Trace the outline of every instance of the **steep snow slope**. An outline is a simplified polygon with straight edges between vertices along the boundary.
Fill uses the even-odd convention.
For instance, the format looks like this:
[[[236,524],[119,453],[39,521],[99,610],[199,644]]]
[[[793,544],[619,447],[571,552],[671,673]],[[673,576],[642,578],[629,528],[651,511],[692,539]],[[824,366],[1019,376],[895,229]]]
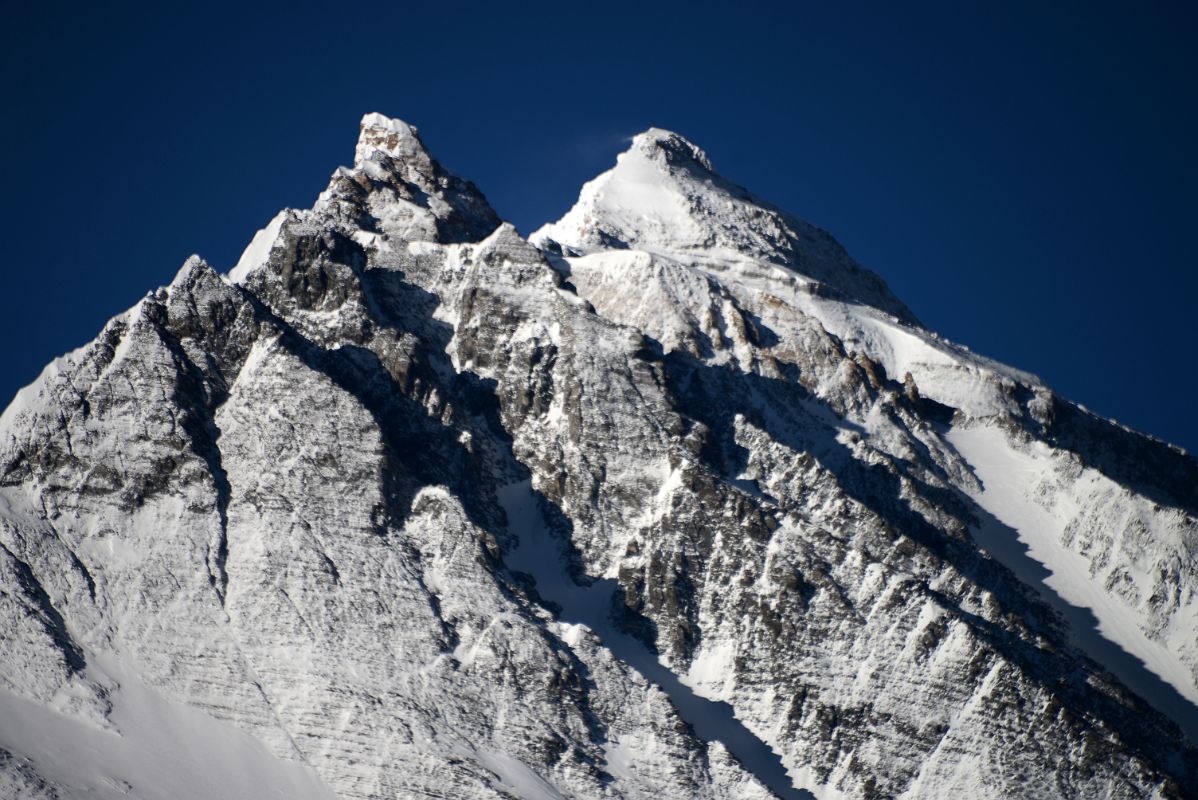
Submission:
[[[219,722],[193,706],[166,698],[141,683],[134,671],[110,658],[94,655],[88,660],[99,681],[113,688],[108,696],[112,708],[103,727],[60,712],[0,689],[0,748],[9,753],[16,752],[52,786],[67,795],[117,799],[129,797],[132,790],[138,797],[186,800],[205,800],[216,797],[243,800],[274,797],[298,800],[332,800],[335,796],[307,765],[271,755],[260,741],[229,724]],[[23,785],[10,773],[0,778],[0,795],[16,798],[38,791],[53,791],[39,780]]]
[[[1103,507],[1105,498],[1120,491],[1118,486],[1093,469],[1083,469],[1063,486],[1054,470],[1052,448],[1035,441],[1019,447],[998,427],[954,427],[946,437],[969,463],[982,486],[971,494],[994,519],[982,523],[978,530],[982,545],[1033,587],[1043,584],[1050,601],[1070,622],[1073,641],[1133,689],[1179,722],[1190,741],[1198,741],[1198,693],[1194,681],[1194,631],[1198,630],[1194,604],[1183,604],[1181,612],[1169,619],[1167,629],[1150,639],[1155,623],[1137,600],[1152,590],[1153,551],[1184,552],[1188,542],[1176,539],[1168,515],[1142,513],[1142,541],[1123,548],[1118,570],[1104,581],[1098,581],[1099,571],[1083,552],[1071,548],[1075,534],[1069,524],[1087,511]],[[1077,611],[1092,613],[1094,623]]]
[[[173,795],[202,758],[222,791],[329,792],[338,797],[623,798],[1186,796],[1198,775],[1198,758],[1169,716],[1189,727],[1193,679],[1193,564],[1198,466],[1181,452],[1086,414],[1029,377],[941,341],[827,235],[723,180],[693,143],[658,129],[639,136],[614,170],[587,185],[575,210],[528,241],[500,221],[474,186],[444,171],[405,122],[368,114],[350,167],[339,169],[312,209],[283,211],[259,234],[227,277],[195,258],[83,348],[57,361],[0,416],[0,701],[0,785],[34,796]],[[197,752],[177,746],[181,726],[197,731]],[[1035,463],[1019,483],[1010,465]]]

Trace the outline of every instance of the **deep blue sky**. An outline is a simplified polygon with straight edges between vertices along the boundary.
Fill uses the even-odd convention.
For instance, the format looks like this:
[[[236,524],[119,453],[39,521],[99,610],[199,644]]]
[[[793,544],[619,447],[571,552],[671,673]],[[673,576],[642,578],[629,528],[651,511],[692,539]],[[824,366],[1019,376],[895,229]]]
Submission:
[[[90,340],[107,319],[168,280],[192,251],[224,269],[281,206],[308,207],[337,165],[350,162],[359,116],[373,109],[415,123],[438,159],[482,188],[498,211],[526,233],[569,208],[582,182],[610,165],[628,135],[653,125],[677,130],[703,146],[724,175],[834,233],[862,263],[882,274],[929,327],[982,353],[1038,374],[1062,393],[1109,417],[1197,450],[1198,310],[1195,245],[1198,191],[1198,24],[1182,4],[1006,3],[926,5],[619,3],[546,5],[444,3],[192,5],[187,11],[42,2],[7,5],[1,38],[6,114],[2,128],[4,249],[0,262],[0,405],[54,356]]]

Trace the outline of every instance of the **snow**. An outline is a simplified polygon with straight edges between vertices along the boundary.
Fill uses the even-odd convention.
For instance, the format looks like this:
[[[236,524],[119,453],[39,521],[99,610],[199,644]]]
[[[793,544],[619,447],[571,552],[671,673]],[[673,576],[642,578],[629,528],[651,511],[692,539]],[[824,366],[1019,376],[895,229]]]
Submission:
[[[977,417],[1017,410],[1009,395],[1002,391],[1003,383],[1019,382],[1032,387],[1043,386],[1039,378],[972,353],[925,330],[899,321],[891,315],[864,305],[814,295],[804,290],[807,280],[754,259],[713,253],[661,252],[634,239],[632,249],[600,250],[563,258],[571,280],[582,296],[606,316],[643,329],[659,340],[667,351],[677,348],[692,328],[706,328],[695,315],[700,309],[721,303],[720,289],[735,295],[742,306],[756,309],[767,327],[785,341],[797,340],[796,332],[812,317],[851,351],[862,352],[882,365],[889,377],[900,381],[908,371],[914,376],[921,395]],[[715,363],[728,355],[718,351],[712,358]],[[766,296],[782,303],[762,303]],[[738,351],[735,355],[744,362],[746,354]],[[543,228],[550,236],[563,234]]]
[[[731,293],[761,315],[767,327],[784,339],[812,316],[850,350],[866,353],[898,381],[911,371],[922,395],[977,417],[1015,410],[1001,384],[1016,381],[1035,388],[1042,385],[1038,378],[969,352],[885,310],[898,303],[842,252],[820,242],[821,232],[783,213],[715,174],[703,151],[680,136],[657,128],[637,136],[611,169],[584,185],[576,204],[558,221],[541,226],[528,240],[543,249],[554,241],[567,250],[563,262],[580,294],[603,314],[651,333],[668,351],[684,339],[687,329],[706,326],[693,316],[705,307],[718,307],[722,291]],[[824,281],[840,292],[813,291]],[[737,351],[735,357],[744,363],[750,354]],[[782,304],[761,303],[766,296]]]
[[[361,134],[355,149],[355,167],[366,168],[370,159],[371,155],[377,151],[393,156],[406,157],[416,155],[423,161],[428,161],[428,156],[420,142],[417,128],[401,120],[387,117],[376,112],[363,115],[360,126]]]
[[[718,686],[734,683],[736,674],[735,664],[736,650],[734,641],[721,640],[710,646],[701,648],[698,655],[692,663],[688,671],[685,682],[698,691],[705,687]]]
[[[1037,487],[1051,475],[1050,448],[1036,441],[1023,450],[1015,449],[1000,428],[978,424],[972,427],[952,427],[946,437],[971,467],[984,488],[973,497],[991,516],[973,531],[982,547],[1036,590],[1069,623],[1072,642],[1164,714],[1176,720],[1192,741],[1198,741],[1198,694],[1191,672],[1174,651],[1144,635],[1145,621],[1137,612],[1110,595],[1091,577],[1089,562],[1084,556],[1062,545],[1061,538],[1069,521],[1077,512],[1077,499],[1058,493],[1049,507],[1036,501]]]
[[[808,789],[798,787],[768,743],[752,733],[734,715],[730,704],[712,701],[700,695],[650,653],[644,645],[615,627],[610,617],[616,582],[610,579],[596,580],[588,586],[578,585],[567,573],[561,544],[548,530],[529,480],[501,487],[498,497],[508,519],[509,528],[518,536],[518,546],[504,558],[510,569],[533,575],[539,593],[562,608],[562,622],[584,625],[597,635],[616,658],[629,665],[667,694],[680,714],[705,742],[719,741],[736,757],[745,769],[784,800],[812,797]]]
[[[688,184],[669,178],[662,152],[672,147],[680,149],[706,168],[711,168],[701,150],[677,134],[661,129],[653,128],[633,138],[631,147],[617,157],[617,166],[583,185],[578,202],[561,220],[541,227],[528,238],[536,245],[548,239],[571,245],[585,252],[589,249],[581,243],[597,224],[618,233],[625,242],[636,242],[642,249],[658,251],[669,247],[701,244],[707,236],[703,223],[694,216],[692,200],[687,196]]]
[[[1114,737],[1079,748],[1074,721],[1038,714],[996,736],[991,696],[1015,689],[1044,700],[1057,691],[979,643],[977,621],[944,613],[953,601],[972,612],[982,586],[930,548],[894,548],[889,511],[858,491],[888,461],[912,478],[899,499],[941,501],[920,486],[969,491],[988,511],[975,535],[1073,625],[1073,642],[1182,722],[1193,705],[1185,666],[1196,661],[1192,521],[1044,446],[1013,444],[973,418],[1026,412],[1014,399],[1042,389],[1036,378],[985,360],[930,333],[828,237],[721,179],[699,149],[669,131],[650,130],[552,227],[551,270],[476,194],[433,163],[410,125],[375,114],[364,117],[356,167],[340,169],[314,209],[275,217],[229,274],[244,287],[184,280],[140,303],[101,343],[58,362],[0,418],[0,454],[36,469],[0,493],[0,529],[13,586],[39,586],[90,660],[83,678],[59,667],[60,642],[36,625],[39,604],[0,604],[11,628],[31,635],[0,651],[14,694],[0,694],[0,741],[66,796],[263,796],[263,786],[297,797],[452,795],[466,797],[762,797],[767,784],[784,796],[988,796],[1056,783],[1076,795],[1151,794],[1153,759],[1114,740],[1141,729],[1152,748],[1171,754],[1177,736],[1138,704],[1095,712]],[[416,351],[433,357],[410,394],[481,466],[479,496],[424,485],[399,529],[376,519],[392,467],[376,387],[325,370],[342,359],[403,370]],[[390,270],[435,301],[431,322],[385,292],[354,293],[335,309],[300,311],[267,263],[283,229],[308,235],[337,229],[366,249],[366,270]],[[677,416],[705,417],[641,349],[647,337],[727,376],[729,407],[710,419],[733,427],[739,460],[715,463]],[[166,437],[192,374],[156,333],[163,310],[189,359],[218,369],[230,391],[211,419],[211,455]],[[1004,633],[1046,643],[1041,655],[1101,693],[1109,686],[1037,613],[1001,620]],[[617,577],[688,605],[645,603],[664,655],[658,656],[611,620]],[[984,483],[976,483],[941,426],[874,378],[883,369],[895,382],[911,371],[921,394],[960,410],[950,437]],[[182,466],[167,488],[133,510],[109,493],[103,464],[129,485],[166,464]],[[273,325],[210,331],[211,299],[252,316],[255,296],[295,330],[285,342]],[[494,508],[480,498],[512,477],[510,454],[535,475],[500,491],[515,545],[497,562]],[[506,437],[471,422],[473,392],[493,381]],[[682,556],[703,580],[671,591],[652,567],[659,556]],[[547,529],[533,487],[542,487],[574,527],[568,544]],[[555,389],[548,410],[514,404],[542,368]],[[509,567],[532,575],[547,604],[527,605],[502,574]],[[566,569],[565,547],[577,547],[584,586]],[[539,741],[565,742],[565,757],[546,762]],[[766,608],[804,633],[775,635]],[[994,659],[980,686],[964,664]],[[985,783],[1008,755],[1021,769]],[[600,491],[567,479],[591,467]],[[110,721],[95,686],[108,687],[116,709]],[[693,480],[710,466],[726,486]],[[949,733],[931,745],[923,732],[943,724]],[[767,543],[747,534],[773,518]],[[808,392],[781,391],[796,375]]]
[[[702,236],[702,228],[691,218],[686,198],[671,181],[661,181],[661,167],[649,158],[650,146],[665,132],[654,129],[637,137],[632,148],[618,157],[617,167],[583,186],[578,203],[557,223],[544,226],[530,237],[533,242],[547,238],[565,242],[576,241],[597,217],[618,231],[636,231],[635,241],[694,240]]]
[[[636,529],[648,528],[660,521],[668,514],[672,495],[683,485],[683,474],[680,468],[672,467],[666,459],[645,471],[645,478],[658,488],[649,503],[647,502],[641,515],[631,522]]]
[[[476,755],[480,763],[498,776],[503,785],[521,800],[567,800],[562,794],[530,768],[519,760],[499,751],[478,751]]]
[[[282,227],[289,215],[288,209],[277,214],[265,228],[258,231],[242,254],[237,263],[228,273],[228,279],[234,283],[241,283],[255,270],[266,263],[277,240]]]
[[[414,135],[417,129],[404,121],[394,118],[390,118],[378,112],[372,112],[364,115],[360,124],[360,128],[374,128],[404,136]]]
[[[167,699],[137,679],[134,670],[112,655],[89,654],[90,673],[101,682],[118,687],[109,695],[114,707],[110,718],[118,731],[105,730],[0,689],[0,746],[33,763],[39,773],[75,795],[115,800],[129,797],[131,790],[144,800],[255,800],[275,797],[297,800],[332,800],[335,796],[308,765],[273,757],[257,739],[188,705]]]
[[[618,778],[627,778],[632,777],[635,768],[636,758],[629,745],[622,742],[608,742],[605,746],[604,750],[607,772]]]
[[[436,242],[422,241],[410,241],[406,243],[406,248],[409,253],[415,256],[429,256],[447,250],[456,249],[451,246],[447,246]]]
[[[817,318],[829,332],[840,338],[848,349],[864,352],[884,367],[888,376],[901,381],[908,371],[915,379],[921,395],[974,416],[981,417],[1015,409],[1009,397],[1000,390],[1002,381],[1016,381],[1032,387],[1043,386],[1038,377],[974,354],[926,330],[907,325],[872,308],[799,293],[792,297],[796,307]]]
[[[45,414],[53,408],[52,398],[46,396],[46,387],[53,381],[63,375],[69,375],[74,366],[89,344],[56,358],[48,364],[34,381],[18,390],[7,407],[0,414],[0,430],[7,432],[17,429],[16,422],[20,417]]]

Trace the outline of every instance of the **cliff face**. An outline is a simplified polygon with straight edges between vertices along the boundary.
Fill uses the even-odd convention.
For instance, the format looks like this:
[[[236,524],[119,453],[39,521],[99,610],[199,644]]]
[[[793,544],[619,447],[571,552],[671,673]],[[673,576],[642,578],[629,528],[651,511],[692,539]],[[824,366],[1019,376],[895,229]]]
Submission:
[[[226,277],[193,257],[171,283],[110,322],[94,342],[54,362],[0,417],[0,784],[18,796],[189,796],[626,798],[1185,796],[1198,776],[1198,696],[1193,551],[1198,532],[1198,464],[1180,451],[1090,415],[1027,376],[940,340],[829,236],[719,177],[702,151],[678,135],[654,129],[636,138],[614,169],[585,186],[576,208],[526,241],[498,218],[474,186],[442,170],[408,124],[368,114],[351,168],[339,169],[313,209],[280,213]]]

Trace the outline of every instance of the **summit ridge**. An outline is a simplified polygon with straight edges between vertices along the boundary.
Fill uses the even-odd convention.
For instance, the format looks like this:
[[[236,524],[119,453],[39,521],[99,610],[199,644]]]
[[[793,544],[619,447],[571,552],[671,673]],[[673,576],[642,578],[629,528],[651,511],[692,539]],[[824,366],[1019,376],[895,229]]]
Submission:
[[[705,151],[681,135],[657,127],[635,136],[613,168],[584,185],[577,203],[558,221],[544,225],[529,237],[537,245],[583,254],[612,249],[638,250],[665,257],[679,256],[688,260],[702,259],[734,269],[763,262],[785,268],[807,282],[816,291],[835,292],[914,323],[916,317],[890,291],[881,278],[858,265],[830,235],[764,201],[718,174]]]

